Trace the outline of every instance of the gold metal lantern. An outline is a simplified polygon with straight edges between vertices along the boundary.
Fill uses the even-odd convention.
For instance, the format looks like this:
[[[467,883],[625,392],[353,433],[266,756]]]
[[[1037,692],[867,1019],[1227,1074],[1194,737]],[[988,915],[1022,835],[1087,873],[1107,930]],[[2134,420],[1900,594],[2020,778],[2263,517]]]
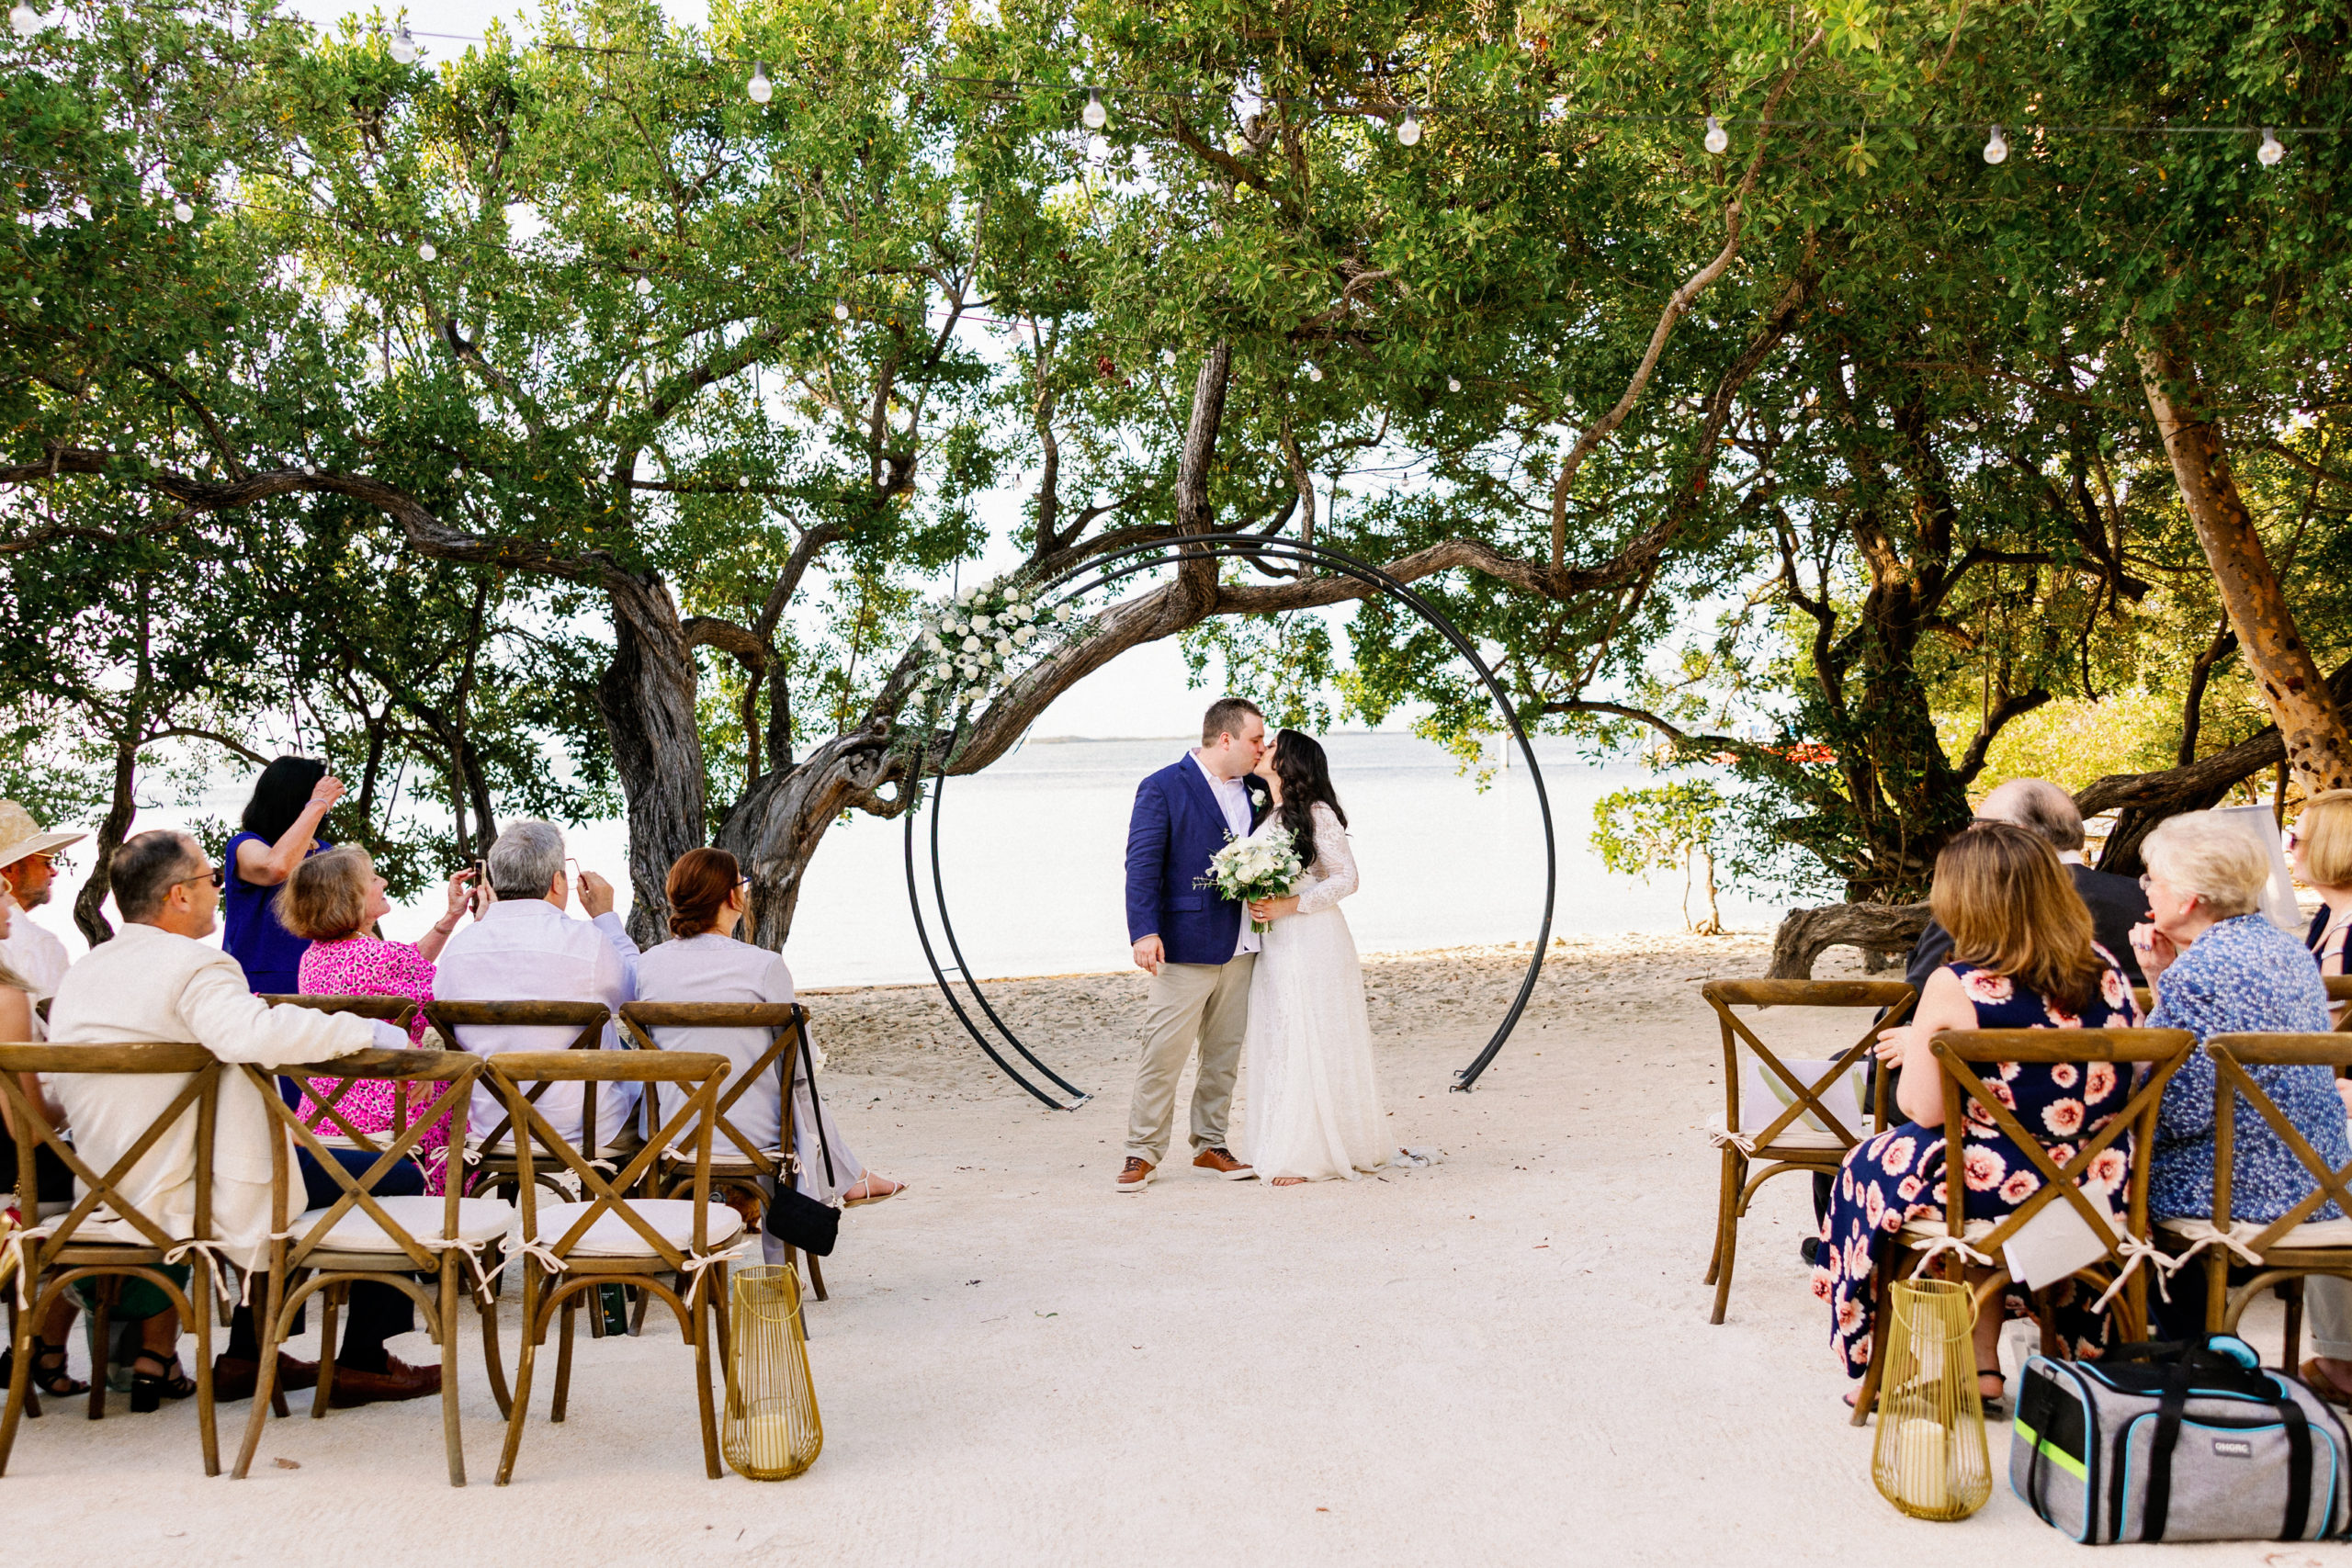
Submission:
[[[1878,1404],[1878,1425],[1873,1450],[1873,1478],[1878,1491],[1902,1513],[1924,1519],[1958,1520],[1982,1508],[1992,1493],[1993,1480],[1972,1334],[1976,1315],[1971,1293],[1962,1283],[1941,1279],[1894,1282],[1891,1291],[1892,1323]]]
[[[791,1267],[756,1266],[734,1270],[730,1292],[729,1350],[722,1449],[729,1465],[749,1479],[768,1481],[789,1479],[808,1470],[822,1450],[823,1433],[808,1361],[798,1277]]]

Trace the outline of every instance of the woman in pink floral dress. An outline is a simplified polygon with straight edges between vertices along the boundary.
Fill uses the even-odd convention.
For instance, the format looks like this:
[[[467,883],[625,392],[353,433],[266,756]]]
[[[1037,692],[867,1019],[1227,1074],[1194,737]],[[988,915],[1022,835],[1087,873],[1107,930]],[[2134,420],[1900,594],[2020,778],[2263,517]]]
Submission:
[[[1930,897],[1935,917],[1953,937],[1953,960],[1929,976],[1913,1024],[1886,1031],[1876,1048],[1883,1065],[1902,1068],[1894,1098],[1912,1120],[1862,1142],[1845,1156],[1824,1222],[1813,1277],[1815,1294],[1831,1307],[1833,1349],[1849,1378],[1861,1378],[1871,1359],[1880,1269],[1893,1235],[1912,1220],[1944,1221],[1947,1148],[1940,1073],[1929,1043],[1942,1030],[2132,1027],[2136,1021],[2133,996],[2114,958],[2094,942],[2090,916],[2047,841],[2016,826],[1987,822],[1963,832],[1939,855]],[[1973,1063],[1991,1091],[2062,1167],[2127,1105],[2133,1085],[2111,1065]],[[1962,1159],[1965,1219],[1996,1221],[2018,1207],[2042,1186],[2038,1168],[1973,1100],[1966,1109]],[[2072,1281],[2052,1291],[2055,1327],[2076,1359],[2097,1359],[2111,1332],[2109,1316],[2085,1307],[2091,1292]],[[2132,1155],[2123,1139],[2092,1161],[2083,1188],[2120,1209]],[[1996,1350],[2003,1312],[1982,1314],[1976,1330],[1981,1393],[1989,1403],[2003,1392]],[[2013,1292],[2007,1313],[2023,1314],[2025,1298]]]
[[[311,942],[300,963],[300,987],[304,996],[394,996],[414,1000],[419,1010],[409,1025],[413,1043],[421,1043],[428,1026],[422,1009],[433,999],[434,961],[457,926],[468,903],[471,870],[458,872],[447,881],[447,912],[419,943],[385,941],[373,934],[376,922],[390,910],[384,880],[375,874],[369,856],[359,847],[345,844],[301,862],[277,897],[277,917],[288,931]],[[337,1103],[338,1111],[357,1130],[372,1134],[394,1130],[398,1084],[370,1079],[355,1083]],[[446,1116],[422,1136],[413,1154],[426,1172],[427,1192],[441,1192],[450,1127]],[[308,1097],[300,1111],[306,1123],[325,1134],[341,1131]],[[429,1102],[433,1086],[406,1086],[412,1105]],[[328,1094],[337,1080],[312,1080],[313,1094]]]

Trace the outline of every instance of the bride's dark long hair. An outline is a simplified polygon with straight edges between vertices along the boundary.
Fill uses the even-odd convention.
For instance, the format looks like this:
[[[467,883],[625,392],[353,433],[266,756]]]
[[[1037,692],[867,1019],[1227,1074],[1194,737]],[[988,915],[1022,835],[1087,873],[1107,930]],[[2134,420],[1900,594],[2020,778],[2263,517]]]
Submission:
[[[1282,825],[1291,835],[1293,846],[1305,864],[1315,859],[1315,837],[1310,807],[1317,802],[1328,805],[1343,828],[1348,820],[1331,784],[1325,751],[1312,737],[1287,728],[1277,732],[1272,769],[1281,785],[1282,803],[1278,809]]]

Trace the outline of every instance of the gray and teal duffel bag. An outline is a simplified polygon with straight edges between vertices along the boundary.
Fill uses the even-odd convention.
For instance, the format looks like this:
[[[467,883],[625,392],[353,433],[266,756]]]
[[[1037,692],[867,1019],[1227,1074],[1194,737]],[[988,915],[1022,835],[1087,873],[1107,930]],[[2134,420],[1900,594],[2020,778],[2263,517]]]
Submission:
[[[2083,1542],[2275,1539],[2304,1541],[2352,1534],[2352,1444],[2338,1416],[2301,1381],[2262,1368],[2253,1348],[2233,1336],[2213,1335],[2188,1344],[2126,1345],[2098,1362],[2056,1361],[2034,1355],[2023,1369],[2013,1429],[2009,1469],[2013,1488],[2047,1523]]]

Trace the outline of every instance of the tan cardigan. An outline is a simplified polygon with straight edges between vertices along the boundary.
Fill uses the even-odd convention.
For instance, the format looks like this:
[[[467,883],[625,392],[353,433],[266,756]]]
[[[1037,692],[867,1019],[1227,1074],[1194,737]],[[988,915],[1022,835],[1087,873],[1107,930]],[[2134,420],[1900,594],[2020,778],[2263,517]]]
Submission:
[[[51,1041],[59,1043],[198,1043],[224,1063],[273,1066],[342,1057],[377,1043],[376,1026],[363,1018],[291,1008],[272,1009],[252,995],[239,964],[219,948],[134,922],[72,965],[57,989],[51,1018]],[[214,1152],[213,1232],[232,1260],[248,1268],[264,1254],[270,1227],[271,1121],[258,1092],[241,1073],[221,1078]],[[67,1116],[76,1154],[103,1175],[186,1088],[187,1076],[49,1076]],[[196,1115],[191,1107],[119,1186],[125,1198],[177,1237],[189,1235],[195,1211]],[[119,1221],[82,1229],[92,1239],[144,1240],[131,1225]]]

